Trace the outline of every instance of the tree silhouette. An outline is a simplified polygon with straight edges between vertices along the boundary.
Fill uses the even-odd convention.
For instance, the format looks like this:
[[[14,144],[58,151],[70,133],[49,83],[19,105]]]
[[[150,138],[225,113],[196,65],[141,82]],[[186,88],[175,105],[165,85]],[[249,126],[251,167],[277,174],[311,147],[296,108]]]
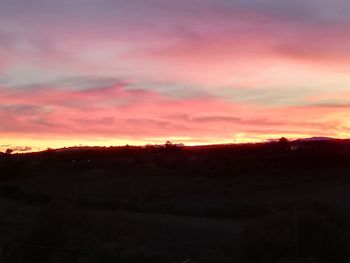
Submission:
[[[13,150],[11,149],[7,149],[5,153],[9,155],[13,153]]]
[[[174,145],[171,141],[167,140],[169,141],[166,141],[165,146],[167,148],[173,148],[174,146]]]
[[[290,150],[291,146],[290,147],[290,142],[287,138],[283,137],[279,139],[278,144],[281,150],[287,151],[285,150]]]

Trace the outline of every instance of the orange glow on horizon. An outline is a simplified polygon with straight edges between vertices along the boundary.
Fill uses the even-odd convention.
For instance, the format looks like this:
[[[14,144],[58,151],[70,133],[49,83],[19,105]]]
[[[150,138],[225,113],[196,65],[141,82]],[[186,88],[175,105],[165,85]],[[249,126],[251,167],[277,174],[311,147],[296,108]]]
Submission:
[[[0,152],[4,152],[8,149],[19,147],[25,148],[30,146],[31,150],[22,151],[20,150],[15,150],[14,153],[35,152],[51,149],[56,149],[72,147],[100,147],[123,146],[127,145],[140,146],[144,146],[148,144],[159,145],[163,145],[168,140],[174,143],[181,144],[188,146],[224,144],[233,144],[258,143],[267,142],[271,140],[276,140],[282,137],[286,137],[290,140],[294,140],[302,138],[316,137],[312,134],[280,134],[256,135],[251,137],[247,134],[241,133],[242,134],[237,134],[230,139],[226,139],[204,138],[200,140],[196,140],[190,137],[175,137],[153,138],[148,138],[143,140],[102,138],[98,139],[74,139],[70,138],[52,139],[47,138],[45,139],[16,138],[0,139]],[[350,138],[350,133],[347,134],[341,134],[340,135],[332,138],[339,139],[345,139]]]

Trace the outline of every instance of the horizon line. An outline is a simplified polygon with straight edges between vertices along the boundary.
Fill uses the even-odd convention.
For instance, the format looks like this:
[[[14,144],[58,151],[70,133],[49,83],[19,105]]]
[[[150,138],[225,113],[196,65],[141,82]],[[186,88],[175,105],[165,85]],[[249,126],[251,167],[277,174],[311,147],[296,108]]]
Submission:
[[[35,150],[29,146],[19,146],[9,147],[12,145],[6,145],[8,149],[12,150],[12,154],[16,154],[37,153],[52,150],[72,149],[77,148],[102,148],[125,147],[139,147],[156,146],[165,147],[167,142],[170,142],[172,145],[180,147],[188,147],[211,146],[238,145],[257,144],[265,144],[269,143],[278,142],[282,138],[286,138],[289,142],[304,141],[330,141],[349,140],[350,138],[342,138],[322,136],[318,136],[294,138],[289,138],[282,136],[283,137],[261,140],[257,141],[237,142],[228,142],[208,143],[210,142],[200,143],[187,144],[180,142],[171,142],[171,140],[167,140],[163,143],[129,144],[130,143],[124,144],[98,145],[82,145],[84,144],[66,146],[56,147],[45,147]],[[1,151],[0,151],[0,153],[6,153]]]

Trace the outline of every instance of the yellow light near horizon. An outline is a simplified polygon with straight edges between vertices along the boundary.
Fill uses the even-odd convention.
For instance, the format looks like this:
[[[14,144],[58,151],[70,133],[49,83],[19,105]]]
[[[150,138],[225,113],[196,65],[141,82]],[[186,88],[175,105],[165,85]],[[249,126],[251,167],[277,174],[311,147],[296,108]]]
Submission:
[[[51,138],[44,139],[22,138],[8,138],[0,140],[0,151],[4,151],[9,148],[17,147],[31,147],[33,152],[45,150],[49,148],[59,148],[79,146],[103,146],[124,145],[143,144],[143,141],[127,140],[119,139],[82,139],[76,138],[67,139],[61,138],[63,139],[49,139]]]
[[[105,147],[113,146],[136,145],[140,146],[150,144],[164,144],[168,139],[174,143],[182,143],[188,146],[199,145],[217,144],[250,143],[254,143],[265,142],[271,139],[278,139],[282,137],[285,137],[291,140],[304,137],[313,137],[309,134],[271,134],[255,135],[244,133],[238,133],[229,138],[220,138],[210,137],[197,139],[190,137],[156,137],[140,139],[136,139],[126,138],[122,139],[112,138],[28,138],[18,137],[4,138],[0,139],[0,151],[3,152],[8,148],[21,147],[31,147],[31,151],[34,152],[45,150],[49,148],[55,149],[59,148],[79,146],[107,146]],[[339,134],[339,138],[346,138],[350,137],[350,134],[345,134]]]

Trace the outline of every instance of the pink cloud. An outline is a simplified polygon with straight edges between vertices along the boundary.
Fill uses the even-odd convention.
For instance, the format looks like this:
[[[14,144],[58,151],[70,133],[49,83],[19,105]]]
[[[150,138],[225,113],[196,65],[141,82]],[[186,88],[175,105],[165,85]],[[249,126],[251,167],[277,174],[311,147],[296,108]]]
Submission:
[[[314,107],[306,106],[289,106],[271,107],[229,102],[215,97],[176,99],[153,92],[142,90],[129,90],[127,86],[121,85],[99,89],[95,88],[86,90],[52,89],[15,90],[5,89],[0,89],[0,117],[3,121],[0,134],[11,136],[26,136],[54,138],[58,136],[74,137],[83,137],[127,138],[139,141],[145,141],[149,138],[181,137],[204,141],[208,138],[220,140],[234,138],[235,134],[244,133],[246,137],[290,134],[322,134],[335,135],[347,132],[347,124],[345,118],[348,110],[330,109],[325,106]]]
[[[143,141],[150,137],[183,137],[190,141],[229,140],[237,135],[254,138],[284,134],[345,136],[349,134],[348,109],[350,97],[342,91],[349,89],[350,32],[347,21],[329,16],[329,7],[313,12],[303,8],[305,3],[276,4],[268,0],[261,4],[250,4],[246,1],[213,1],[209,0],[172,2],[153,0],[146,4],[142,1],[106,1],[106,6],[121,8],[106,8],[92,1],[86,6],[76,4],[84,1],[64,2],[58,1],[42,5],[30,4],[26,10],[22,10],[23,5],[7,5],[14,12],[10,15],[2,10],[0,33],[0,82],[4,87],[0,89],[0,136],[14,137],[25,135],[37,137],[79,136],[86,137],[130,138],[137,141]],[[89,89],[78,85],[62,85],[61,78],[84,76],[91,79],[128,79],[114,85],[91,84]],[[301,90],[312,90],[313,96],[302,97]],[[195,94],[190,96],[179,93],[185,88]],[[197,89],[207,95],[198,97]],[[264,96],[267,89],[272,93],[268,96]],[[238,89],[252,91],[245,94]],[[68,8],[77,5],[79,9]],[[26,69],[23,74],[21,67]]]
[[[235,85],[252,87],[265,86],[272,83],[277,86],[286,85],[293,81],[294,76],[290,76],[290,72],[300,73],[305,72],[312,77],[303,76],[307,81],[332,77],[328,72],[325,78],[320,71],[334,72],[344,68],[349,69],[347,62],[350,56],[349,46],[350,42],[348,25],[339,23],[335,26],[288,20],[272,12],[262,12],[253,8],[244,8],[238,5],[229,7],[221,4],[217,6],[209,1],[199,5],[191,3],[192,11],[186,12],[177,4],[161,3],[151,5],[144,12],[158,10],[164,24],[163,28],[148,16],[139,18],[148,21],[137,25],[129,24],[136,30],[131,30],[124,21],[117,21],[121,18],[101,19],[92,19],[95,23],[90,23],[84,16],[75,18],[82,22],[70,26],[66,25],[66,21],[51,21],[52,23],[36,25],[37,30],[26,32],[17,28],[20,39],[15,40],[20,43],[25,42],[31,49],[16,49],[11,52],[12,59],[18,62],[29,62],[40,67],[48,67],[78,74],[95,74],[105,76],[125,74],[129,78],[144,81],[150,80],[180,82],[201,85],[208,85],[212,88],[224,85]],[[112,22],[120,22],[122,26],[114,27]],[[309,68],[317,65],[318,69]],[[289,77],[278,77],[283,74]],[[168,12],[170,17],[164,16]]]

